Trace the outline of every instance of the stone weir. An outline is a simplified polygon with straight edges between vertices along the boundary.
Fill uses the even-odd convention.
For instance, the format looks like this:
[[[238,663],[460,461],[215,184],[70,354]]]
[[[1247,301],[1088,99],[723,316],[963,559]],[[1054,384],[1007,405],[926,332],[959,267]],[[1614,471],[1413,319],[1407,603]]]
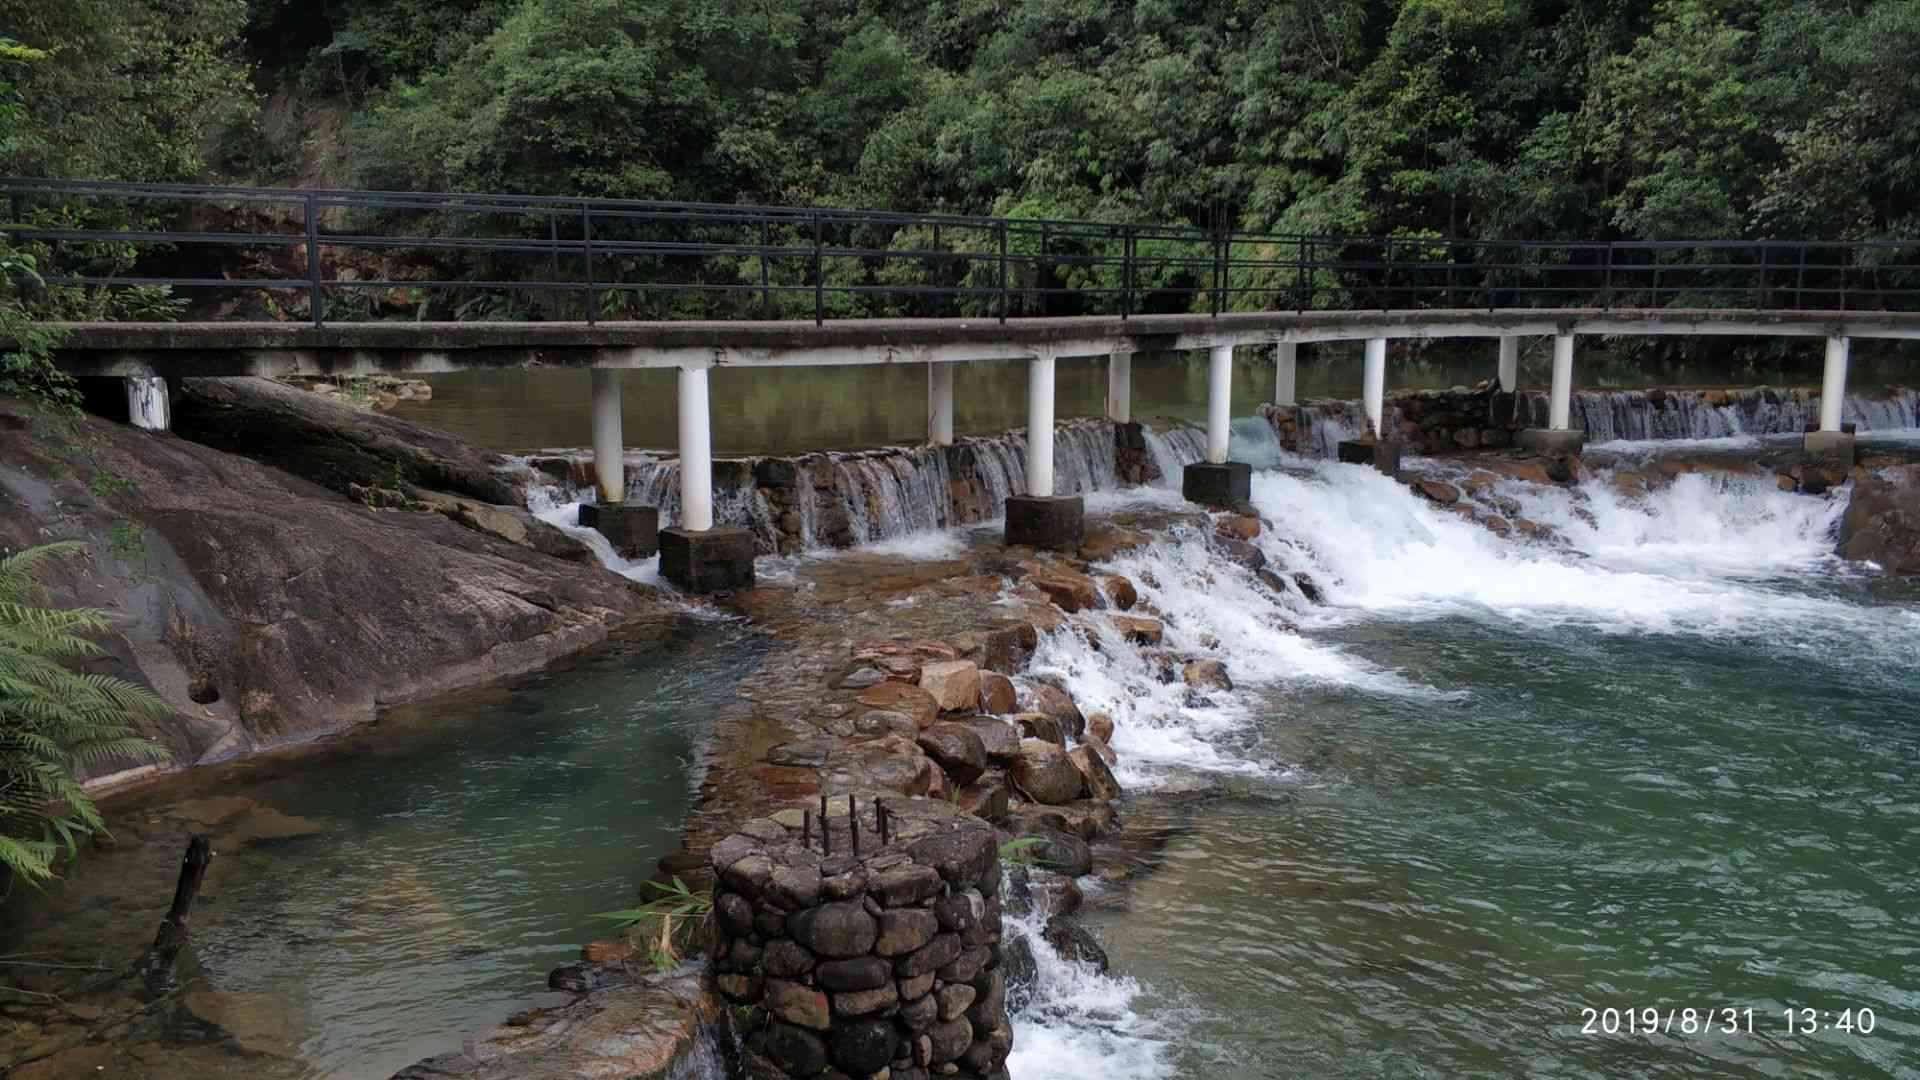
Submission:
[[[794,456],[721,459],[713,463],[716,524],[751,529],[762,554],[788,554],[808,549],[853,547],[925,530],[980,523],[1000,516],[1007,496],[1026,491],[1024,431],[999,436],[961,439],[951,446],[920,446]],[[1056,425],[1056,490],[1062,494],[1081,494],[1176,478],[1184,465],[1204,457],[1204,435],[1195,428],[1172,426],[1161,432],[1142,424],[1078,418]],[[529,502],[557,505],[594,498],[592,456],[568,451],[518,459],[537,476],[529,485]],[[675,460],[642,455],[628,458],[627,502],[659,508],[662,528],[680,522],[679,465]]]
[[[1683,390],[1590,390],[1573,394],[1569,416],[1573,428],[1584,432],[1590,444],[1615,440],[1687,439],[1800,434],[1818,420],[1820,393],[1816,388],[1763,388]],[[1426,454],[1509,447],[1520,429],[1548,427],[1548,396],[1543,392],[1495,393],[1485,388],[1405,391],[1388,396],[1383,406],[1383,427]],[[1363,403],[1355,400],[1319,399],[1296,406],[1261,406],[1283,449],[1309,456],[1334,457],[1338,442],[1356,438],[1367,428]],[[1848,395],[1843,410],[1844,419],[1862,432],[1920,427],[1920,391],[1897,387],[1877,395]]]
[[[822,800],[820,810],[791,809],[750,821],[711,848],[710,865],[717,878],[712,962],[719,991],[736,1007],[748,1076],[769,1080],[829,1076],[926,1080],[931,1076],[1004,1080],[1013,1038],[1007,1015],[1007,984],[1001,968],[1003,875],[994,827],[946,802],[888,796],[843,796]]]

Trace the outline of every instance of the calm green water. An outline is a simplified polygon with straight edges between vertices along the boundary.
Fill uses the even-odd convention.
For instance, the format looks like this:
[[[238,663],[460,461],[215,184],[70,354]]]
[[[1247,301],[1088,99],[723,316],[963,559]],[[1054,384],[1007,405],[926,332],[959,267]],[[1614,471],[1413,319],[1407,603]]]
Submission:
[[[165,909],[187,833],[208,830],[218,853],[193,916],[193,941],[182,968],[190,989],[217,994],[222,1025],[247,1033],[238,1047],[197,1023],[197,998],[124,1035],[105,1075],[171,1077],[380,1078],[423,1057],[458,1049],[462,1033],[498,1023],[544,990],[548,972],[610,929],[591,914],[629,905],[659,857],[678,847],[693,782],[690,764],[713,713],[734,702],[734,689],[759,647],[723,623],[686,624],[659,640],[624,643],[523,682],[392,714],[317,754],[246,763],[108,806],[120,844],[86,860],[48,897],[15,896],[0,949],[116,966],[137,958]]]
[[[912,365],[714,370],[710,376],[715,451],[722,454],[786,454],[916,443],[926,438],[926,366]],[[426,402],[402,402],[392,414],[453,432],[482,446],[508,451],[588,445],[589,374],[579,370],[470,371],[431,377],[435,397]],[[1818,385],[1821,362],[1816,342],[1795,355],[1761,367],[1679,362],[1650,365],[1589,350],[1582,354],[1577,378],[1582,387]],[[995,435],[1027,423],[1025,364],[1003,361],[966,364],[956,373],[955,426],[960,435]],[[1205,419],[1207,359],[1204,354],[1137,354],[1133,363],[1133,414],[1139,418]],[[1492,342],[1437,345],[1416,355],[1394,354],[1388,379],[1394,388],[1432,388],[1468,385],[1494,375],[1496,352]],[[670,371],[634,371],[626,373],[623,430],[630,447],[671,450],[677,443],[675,374]],[[1359,398],[1361,391],[1360,342],[1303,347],[1298,372],[1299,398]],[[1070,357],[1057,365],[1056,412],[1061,417],[1105,415],[1106,359]],[[1256,350],[1238,350],[1233,369],[1233,399],[1242,413],[1274,397],[1274,363]],[[1881,383],[1912,382],[1912,366],[1899,356],[1862,351],[1853,360],[1853,386],[1859,391]],[[1543,339],[1528,342],[1522,352],[1521,385],[1545,389],[1551,361]]]

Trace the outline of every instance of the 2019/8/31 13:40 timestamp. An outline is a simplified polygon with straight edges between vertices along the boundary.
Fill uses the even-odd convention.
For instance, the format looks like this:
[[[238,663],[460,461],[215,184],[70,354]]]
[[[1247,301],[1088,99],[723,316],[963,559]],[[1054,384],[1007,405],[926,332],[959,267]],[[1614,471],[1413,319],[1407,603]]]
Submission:
[[[1777,1023],[1769,1023],[1765,1013],[1758,1013],[1754,1008],[1720,1007],[1703,1008],[1642,1006],[1621,1008],[1582,1008],[1580,1034],[1595,1035],[1672,1035],[1754,1035],[1764,1028],[1791,1037],[1828,1033],[1847,1035],[1870,1035],[1879,1022],[1872,1008],[1848,1008],[1835,1011],[1793,1006],[1779,1011]]]

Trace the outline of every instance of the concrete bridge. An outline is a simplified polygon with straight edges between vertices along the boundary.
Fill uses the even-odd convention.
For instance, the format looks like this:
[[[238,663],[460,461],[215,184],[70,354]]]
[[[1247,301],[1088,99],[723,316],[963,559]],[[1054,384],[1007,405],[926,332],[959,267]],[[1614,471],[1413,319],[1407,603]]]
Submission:
[[[1130,422],[1131,356],[1139,351],[1208,350],[1207,460],[1186,468],[1186,497],[1213,506],[1247,498],[1250,467],[1228,460],[1231,356],[1235,347],[1272,347],[1278,359],[1274,404],[1293,404],[1299,345],[1363,340],[1366,437],[1341,447],[1341,458],[1396,470],[1399,448],[1381,427],[1389,339],[1487,338],[1500,391],[1515,391],[1520,338],[1553,338],[1549,427],[1522,433],[1521,443],[1550,454],[1578,453],[1581,439],[1568,420],[1580,336],[1779,336],[1823,339],[1826,363],[1819,428],[1806,436],[1809,455],[1852,463],[1852,439],[1840,422],[1852,338],[1920,338],[1920,313],[1884,309],[1920,297],[1884,245],[1680,243],[1495,244],[1471,241],[1333,239],[861,212],[510,197],[154,187],[0,180],[13,197],[12,239],[49,245],[98,242],[298,250],[303,275],[272,278],[65,273],[49,284],[287,290],[309,298],[306,322],[59,323],[58,363],[73,376],[124,378],[134,424],[166,428],[168,377],[254,375],[426,374],[502,366],[585,367],[593,371],[589,414],[600,498],[580,515],[629,550],[649,550],[657,531],[663,575],[695,591],[738,587],[753,580],[751,535],[714,526],[708,371],[715,367],[924,364],[928,374],[928,441],[952,443],[955,364],[1017,359],[1029,363],[1027,493],[1007,499],[1007,542],[1048,547],[1077,546],[1084,521],[1079,497],[1054,495],[1053,445],[1055,365],[1087,357],[1109,357],[1108,417]],[[621,371],[650,368],[677,369],[682,524],[658,531],[656,510],[624,504]],[[323,317],[330,294],[372,288],[581,292],[587,319],[520,322],[336,321]],[[33,198],[130,203],[286,202],[301,208],[300,231],[181,232],[155,228],[55,228],[31,224]],[[330,248],[551,255],[546,278],[503,281],[383,281],[323,272]],[[596,297],[708,289],[723,308],[745,288],[763,308],[795,292],[812,298],[814,320],[603,321]],[[324,227],[326,214],[356,209],[545,222],[549,236],[383,235]],[[829,260],[868,269],[957,261],[989,284],[828,284]],[[830,229],[930,228],[981,234],[985,250],[926,250],[827,240]],[[827,294],[896,296],[904,306],[948,303],[963,310],[919,318],[825,319]],[[659,266],[684,259],[759,260],[759,285],[672,279]],[[608,224],[746,229],[749,240],[608,238]],[[625,256],[655,268],[640,280],[606,276],[606,261]],[[1060,269],[1112,273],[1113,287],[1061,285]],[[584,276],[562,278],[561,257],[584,258]],[[1384,244],[1384,259],[1356,259],[1355,245]],[[774,229],[801,236],[811,224],[812,245],[778,241]],[[789,283],[776,280],[783,259],[806,271]],[[1047,314],[1069,306],[1119,309],[1107,314]],[[1008,317],[1017,295],[1043,313]],[[562,237],[557,222],[579,214],[577,235]],[[1039,229],[1037,251],[1009,245]],[[1864,293],[1882,309],[1846,309]],[[1493,301],[1484,307],[1452,306],[1463,297]],[[1265,299],[1271,310],[1228,310]]]

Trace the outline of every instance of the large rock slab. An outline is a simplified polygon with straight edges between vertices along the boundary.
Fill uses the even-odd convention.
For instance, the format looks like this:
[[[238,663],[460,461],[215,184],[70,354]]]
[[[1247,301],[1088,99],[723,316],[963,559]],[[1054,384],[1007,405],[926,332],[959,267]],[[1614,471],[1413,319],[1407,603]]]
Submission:
[[[610,629],[644,617],[671,618],[672,602],[600,567],[562,561],[432,514],[373,510],[283,471],[174,436],[88,419],[77,421],[91,459],[77,470],[32,432],[21,412],[0,404],[0,547],[13,548],[69,537],[89,540],[94,557],[52,566],[46,580],[54,603],[105,606],[121,634],[103,642],[112,657],[99,669],[150,685],[177,712],[147,732],[174,750],[177,763],[243,754],[373,719],[379,708],[529,671],[605,639]],[[126,482],[99,496],[89,491],[89,481],[103,473]],[[132,528],[138,552],[105,540]]]
[[[1035,801],[1051,805],[1060,805],[1079,798],[1085,781],[1063,748],[1051,741],[1029,738],[1021,742],[1019,755],[1010,769],[1014,782]]]
[[[1910,469],[1893,474],[1899,479],[1869,478],[1856,481],[1848,508],[1841,524],[1839,552],[1842,557],[1854,561],[1870,561],[1890,573],[1906,575],[1920,574],[1920,475],[1920,470]]]

